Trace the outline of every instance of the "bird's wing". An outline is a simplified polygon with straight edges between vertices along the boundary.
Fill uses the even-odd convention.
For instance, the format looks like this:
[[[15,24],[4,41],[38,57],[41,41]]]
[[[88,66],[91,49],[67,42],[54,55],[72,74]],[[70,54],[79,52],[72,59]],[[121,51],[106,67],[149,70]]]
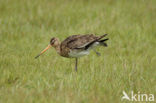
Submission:
[[[100,40],[108,34],[101,35],[103,36],[98,36],[91,34],[86,34],[88,35],[83,35],[80,37],[73,39],[69,42],[68,41],[68,46],[73,49],[85,49],[85,50],[89,48],[91,45]]]
[[[62,42],[65,43],[68,48],[72,49],[76,49],[83,48],[92,42],[99,38],[99,37],[96,36],[92,34],[88,34],[84,35],[74,35],[69,37]]]

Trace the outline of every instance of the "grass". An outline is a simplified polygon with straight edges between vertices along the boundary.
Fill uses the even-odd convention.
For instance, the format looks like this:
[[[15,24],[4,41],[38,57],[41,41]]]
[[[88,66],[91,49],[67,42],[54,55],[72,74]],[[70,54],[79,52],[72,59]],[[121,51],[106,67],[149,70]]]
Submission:
[[[129,95],[131,91],[145,93],[151,93],[156,95],[156,51],[156,5],[156,0],[98,0],[31,0],[0,0],[0,103],[80,103],[122,103],[120,102],[130,103],[127,101],[121,101],[122,93],[124,89]],[[83,57],[79,59],[78,72],[74,72],[74,59],[68,59],[58,56],[53,48],[36,60],[34,58],[38,53],[48,45],[50,38],[57,37],[63,40],[67,37],[74,34],[85,34],[88,33],[94,33],[98,35],[109,33],[108,48],[98,48],[98,50],[101,54],[100,58],[93,52],[88,56]]]

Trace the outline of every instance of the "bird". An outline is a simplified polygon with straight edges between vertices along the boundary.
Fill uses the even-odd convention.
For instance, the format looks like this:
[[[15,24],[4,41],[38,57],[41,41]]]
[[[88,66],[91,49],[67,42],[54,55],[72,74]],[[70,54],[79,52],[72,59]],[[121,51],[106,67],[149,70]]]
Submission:
[[[35,57],[36,58],[37,58],[49,49],[49,48],[54,47],[54,48],[59,55],[63,57],[70,58],[75,58],[75,70],[77,73],[78,58],[80,58],[81,57],[89,54],[92,49],[98,56],[102,55],[94,49],[98,46],[108,47],[107,46],[107,45],[106,41],[110,39],[108,38],[102,39],[108,34],[105,34],[98,36],[94,34],[77,34],[79,35],[74,35],[67,37],[64,41],[60,42],[60,40],[58,38],[54,37],[51,38],[50,42],[46,48],[42,51],[40,51],[42,52]]]

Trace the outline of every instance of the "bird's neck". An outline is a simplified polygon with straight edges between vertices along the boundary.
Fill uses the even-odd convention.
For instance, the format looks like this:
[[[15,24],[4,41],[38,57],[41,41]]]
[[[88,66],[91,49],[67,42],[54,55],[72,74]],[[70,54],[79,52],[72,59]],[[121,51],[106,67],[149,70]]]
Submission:
[[[61,53],[60,48],[60,44],[56,46],[54,46],[54,47],[57,53],[60,54]]]

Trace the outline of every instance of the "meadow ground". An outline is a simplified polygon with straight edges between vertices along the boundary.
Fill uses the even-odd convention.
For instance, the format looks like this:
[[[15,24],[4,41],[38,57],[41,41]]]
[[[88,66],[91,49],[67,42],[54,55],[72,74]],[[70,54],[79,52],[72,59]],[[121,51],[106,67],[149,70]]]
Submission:
[[[156,95],[156,0],[54,0],[0,0],[0,103],[77,103],[120,103],[122,102],[129,103],[129,101],[121,101],[122,93],[124,89],[129,95],[131,91],[150,94],[151,93]],[[93,52],[88,56],[80,58],[77,73],[74,70],[74,64],[76,62],[72,59],[68,59],[58,56],[54,49],[49,50],[37,60],[33,58],[43,49],[47,46],[51,37],[57,37],[62,40],[71,35],[76,34],[86,34],[89,33],[94,33],[98,35],[109,33],[108,48],[98,48],[98,50],[101,54],[100,58]]]

